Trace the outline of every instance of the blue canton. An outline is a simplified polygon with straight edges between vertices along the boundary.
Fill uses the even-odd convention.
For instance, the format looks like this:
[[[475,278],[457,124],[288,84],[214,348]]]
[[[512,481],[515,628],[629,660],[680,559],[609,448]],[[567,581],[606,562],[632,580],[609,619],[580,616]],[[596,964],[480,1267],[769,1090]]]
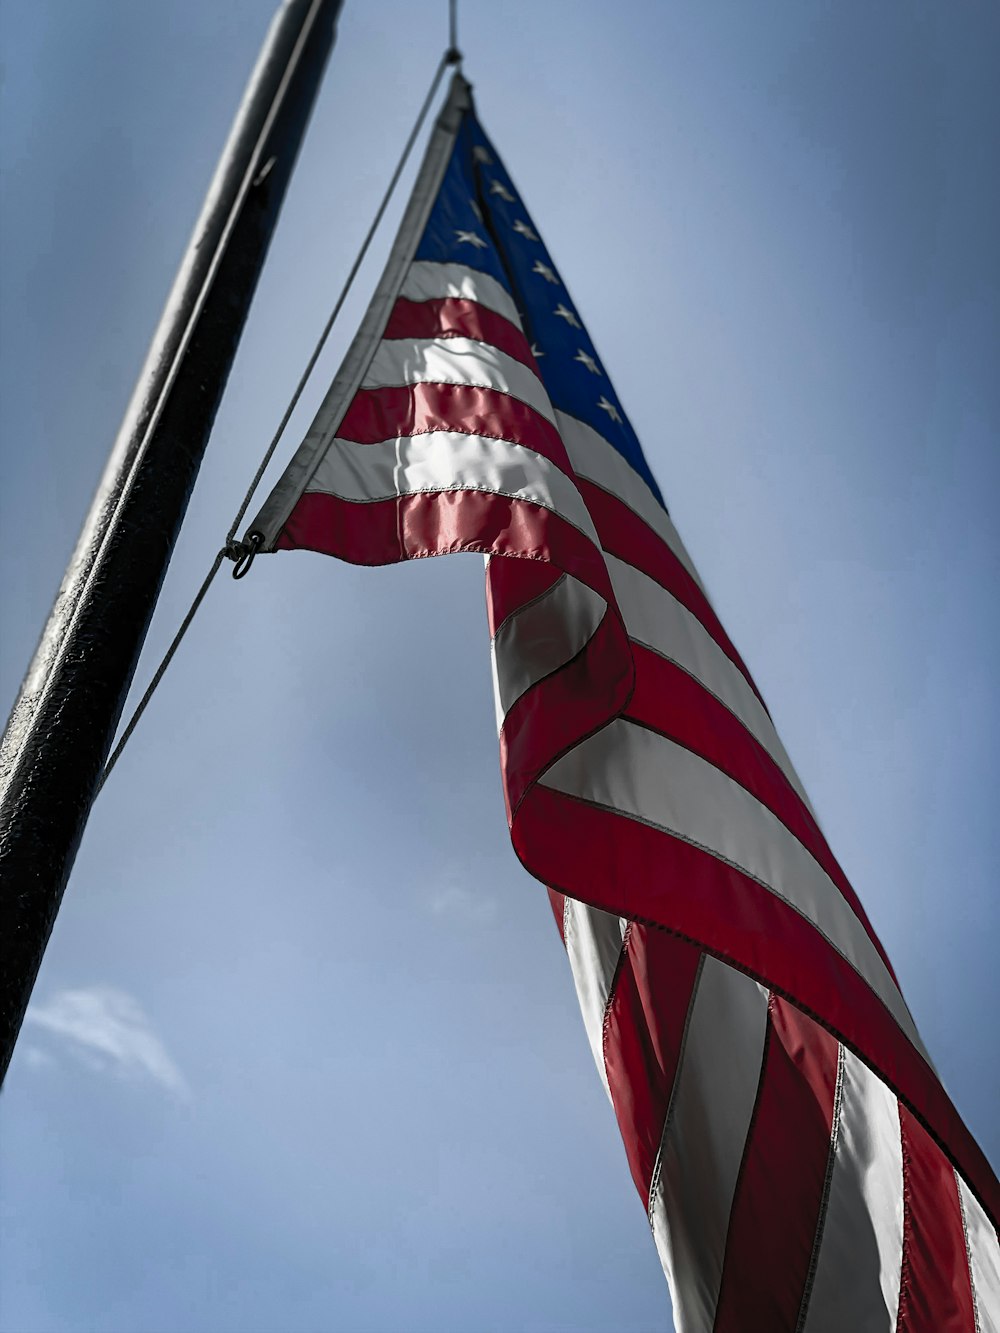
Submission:
[[[615,448],[644,480],[662,506],[663,499],[631,425],[556,268],[497,153],[471,111],[465,114],[453,152],[415,257],[419,260],[461,263],[495,278],[512,294],[553,407],[588,424]]]

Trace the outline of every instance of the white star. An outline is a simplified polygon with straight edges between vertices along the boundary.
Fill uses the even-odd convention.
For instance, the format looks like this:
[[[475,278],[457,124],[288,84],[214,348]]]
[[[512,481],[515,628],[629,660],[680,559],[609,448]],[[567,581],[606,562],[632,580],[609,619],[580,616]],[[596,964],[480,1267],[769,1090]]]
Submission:
[[[536,343],[532,343],[530,349],[532,354],[536,360],[542,357],[544,354],[538,347]]]
[[[532,271],[540,275],[547,281],[553,284],[558,284],[559,280],[556,275],[550,267],[540,261],[536,261]]]
[[[506,202],[515,202],[515,196],[511,194],[503,184],[503,183],[497,180],[490,181],[490,194],[498,196]]]
[[[483,217],[482,212],[476,200],[470,198],[469,203],[477,219],[481,222],[483,221]]]
[[[480,145],[476,145],[473,149],[473,157],[475,161],[492,166],[493,161],[486,148]]]
[[[519,219],[513,223],[513,229],[530,241],[539,242],[539,237],[531,227],[523,221]]]
[[[583,364],[591,373],[599,375],[602,373],[593,357],[590,356],[587,352],[579,348],[577,354],[574,360]]]
[[[596,405],[607,412],[612,421],[620,423],[622,419],[615,405],[609,402],[603,395]]]
[[[469,243],[475,248],[488,248],[488,244],[474,232],[462,230],[456,230],[455,235],[458,243]]]
[[[566,320],[569,326],[579,329],[582,327],[573,312],[560,303],[554,311],[555,315]]]

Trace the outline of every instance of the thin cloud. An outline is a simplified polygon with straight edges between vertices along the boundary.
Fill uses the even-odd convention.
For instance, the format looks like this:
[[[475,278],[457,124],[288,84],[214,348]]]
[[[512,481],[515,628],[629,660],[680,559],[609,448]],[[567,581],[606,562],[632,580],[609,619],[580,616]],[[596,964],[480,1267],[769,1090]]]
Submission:
[[[123,1079],[145,1078],[154,1082],[182,1101],[191,1097],[186,1082],[136,1000],[125,992],[105,985],[88,988],[60,990],[46,1004],[29,1006],[25,1020],[55,1037],[64,1049],[89,1066]]]
[[[445,916],[479,925],[489,924],[495,920],[497,909],[496,900],[489,896],[456,884],[450,884],[442,887],[432,894],[428,902],[429,909],[434,916]]]
[[[23,1057],[28,1067],[36,1069],[50,1065],[54,1063],[53,1057],[39,1047],[29,1045],[25,1049]]]

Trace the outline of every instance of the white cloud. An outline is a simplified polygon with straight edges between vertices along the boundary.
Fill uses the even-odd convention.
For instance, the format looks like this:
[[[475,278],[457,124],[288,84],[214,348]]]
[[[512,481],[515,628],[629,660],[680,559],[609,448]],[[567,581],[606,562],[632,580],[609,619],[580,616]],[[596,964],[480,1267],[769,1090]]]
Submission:
[[[24,1049],[24,1059],[29,1068],[37,1069],[53,1064],[53,1058],[43,1050],[37,1046],[29,1045]]]
[[[432,895],[427,903],[432,914],[439,916],[446,916],[481,925],[489,924],[495,919],[497,910],[496,900],[489,896],[456,884],[445,884]]]
[[[91,1067],[124,1078],[147,1077],[183,1101],[190,1097],[188,1086],[136,1000],[125,992],[105,985],[90,988],[60,990],[46,1004],[30,1006],[24,1020],[50,1033],[77,1058]],[[30,1047],[28,1053],[31,1063],[40,1063],[33,1054],[38,1048]]]

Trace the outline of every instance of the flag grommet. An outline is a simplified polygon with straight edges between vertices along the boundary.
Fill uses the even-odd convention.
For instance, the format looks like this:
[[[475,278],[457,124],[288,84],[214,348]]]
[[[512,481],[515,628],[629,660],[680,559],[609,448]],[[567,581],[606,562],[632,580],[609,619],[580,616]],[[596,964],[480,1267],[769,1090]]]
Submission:
[[[240,580],[248,574],[263,540],[263,534],[252,530],[244,541],[232,542],[227,546],[226,553],[235,563],[232,573],[233,579]]]

